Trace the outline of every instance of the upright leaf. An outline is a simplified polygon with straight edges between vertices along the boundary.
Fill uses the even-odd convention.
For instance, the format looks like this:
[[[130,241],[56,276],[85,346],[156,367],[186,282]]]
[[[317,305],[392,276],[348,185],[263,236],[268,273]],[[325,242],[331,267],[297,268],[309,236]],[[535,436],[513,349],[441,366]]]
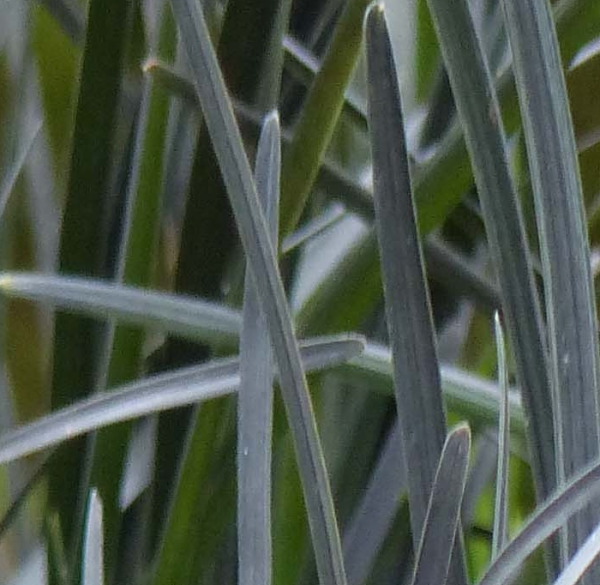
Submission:
[[[345,584],[345,577],[341,548],[330,488],[306,381],[300,360],[283,287],[277,268],[276,260],[249,166],[216,58],[201,11],[193,0],[171,0],[175,15],[190,62],[198,95],[221,169],[252,275],[257,289],[261,307],[266,319],[280,375],[282,392],[297,455],[319,574],[322,584]]]
[[[465,487],[470,449],[470,432],[468,426],[459,426],[448,435],[441,455],[428,507],[423,533],[416,560],[412,585],[428,585],[434,583],[443,584],[447,582],[453,547],[459,525],[461,505]]]
[[[123,58],[129,30],[131,0],[90,0],[88,11],[86,35],[71,155],[67,195],[62,222],[59,263],[61,271],[70,274],[100,275],[102,263],[99,252],[104,235],[102,218],[105,211],[106,199],[113,150]],[[52,408],[59,408],[79,397],[77,392],[94,387],[94,358],[97,350],[93,323],[88,319],[62,313],[56,318],[53,359]],[[82,444],[72,444],[58,453],[52,464],[49,501],[60,512],[62,529],[69,549],[72,544],[74,524],[80,521],[83,506],[77,504],[83,451]]]
[[[537,292],[534,285],[530,261],[520,208],[508,167],[505,139],[498,100],[473,22],[467,0],[458,0],[450,5],[444,0],[429,0],[429,6],[453,92],[467,147],[482,208],[490,251],[499,280],[506,326],[513,351],[527,419],[532,468],[538,499],[544,500],[555,487],[554,430],[551,389],[548,377],[546,351]]]
[[[600,451],[599,362],[598,326],[578,160],[556,32],[547,0],[523,0],[518,2],[504,1],[504,5],[525,134],[535,204],[544,281],[551,378],[554,391],[557,427],[556,464],[561,484],[595,458]],[[573,555],[600,520],[600,504],[595,502],[588,509],[575,517],[568,527],[568,554]],[[592,582],[598,582],[599,573]]]
[[[262,313],[251,273],[247,269],[244,294],[243,323],[240,341],[240,387],[238,391],[238,443],[237,447],[238,479],[238,580],[249,585],[271,585],[271,450],[273,415],[273,403],[272,389],[273,381],[271,344],[265,319]],[[271,241],[276,247],[278,239],[277,225],[279,189],[280,155],[279,125],[277,115],[272,113],[265,121],[258,149],[255,175],[257,189],[269,227]]]
[[[413,541],[416,549],[421,539],[429,501],[445,437],[445,425],[439,367],[436,352],[429,297],[426,286],[410,180],[400,99],[391,47],[382,6],[376,4],[369,12],[366,22],[369,93],[369,122],[373,160],[376,221],[381,251],[381,260],[387,320],[393,357],[395,391],[408,475],[408,493]],[[451,574],[453,584],[467,583],[459,538]]]
[[[97,492],[94,488],[90,494],[88,504],[82,567],[82,585],[104,585],[103,552],[103,523],[102,504]]]
[[[496,487],[492,549],[492,558],[494,558],[507,541],[508,537],[508,469],[510,450],[510,425],[507,372],[504,338],[499,316],[496,312],[494,322],[496,343],[497,347],[497,359],[499,383],[501,395],[501,405],[499,421],[498,443],[499,447],[497,461]]]

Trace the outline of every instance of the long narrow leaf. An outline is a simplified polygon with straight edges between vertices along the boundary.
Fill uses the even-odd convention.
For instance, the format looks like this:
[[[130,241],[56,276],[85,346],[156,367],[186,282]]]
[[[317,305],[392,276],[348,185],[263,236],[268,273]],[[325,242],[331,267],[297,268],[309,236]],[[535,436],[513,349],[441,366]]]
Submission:
[[[554,448],[554,426],[551,389],[548,377],[546,353],[538,296],[534,285],[530,259],[519,204],[509,171],[501,115],[496,94],[471,17],[468,0],[458,0],[450,6],[445,0],[429,0],[428,4],[436,30],[460,119],[462,123],[484,217],[491,255],[499,278],[506,326],[513,351],[527,419],[531,461],[538,499],[544,500],[556,486]]]
[[[570,561],[553,585],[574,585],[583,577],[600,554],[600,524],[588,537],[584,543]]]
[[[565,524],[569,517],[586,506],[589,501],[600,493],[600,462],[596,461],[593,465],[569,482],[536,511],[519,533],[509,542],[492,563],[478,585],[504,585],[513,574],[517,572],[523,561],[552,534]]]
[[[519,95],[535,204],[544,281],[551,377],[556,397],[557,468],[560,482],[570,477],[595,458],[600,451],[600,422],[599,391],[600,361],[595,298],[590,265],[590,257],[577,153],[558,43],[549,4],[546,0],[524,0],[517,2],[503,1]],[[568,551],[572,556],[600,520],[600,503],[594,502],[588,509],[575,517],[568,527]],[[599,579],[600,571],[593,582]]]
[[[501,394],[501,407],[499,421],[498,443],[499,447],[496,480],[496,487],[492,549],[492,558],[496,557],[499,551],[506,543],[508,536],[508,469],[510,450],[510,425],[507,372],[504,338],[499,316],[496,312],[494,322],[496,343],[497,347],[499,383]]]
[[[118,110],[122,72],[131,22],[132,0],[91,0],[88,5],[87,23],[71,151],[66,200],[63,209],[60,239],[59,267],[61,272],[76,275],[100,276],[105,268],[100,251],[104,250],[108,231],[103,218],[108,218],[107,197],[110,187],[112,158],[115,153]],[[96,326],[91,320],[68,314],[59,314],[56,319],[53,351],[52,408],[60,408],[78,398],[77,391],[92,390],[95,382],[96,352]],[[81,445],[74,444],[63,450],[53,459],[49,497],[52,505],[60,511],[62,528],[68,548],[73,555],[80,535],[80,523],[84,512],[83,505],[73,505],[80,500],[78,493],[82,476],[84,451]]]
[[[225,341],[230,342],[236,339],[241,326],[241,318],[238,312],[214,303],[156,292],[89,279],[28,273],[2,273],[0,277],[0,291],[7,296],[49,303],[62,309],[83,313],[95,317],[120,319],[132,324],[154,327],[189,338],[213,342]]]
[[[88,504],[82,567],[82,585],[104,585],[103,548],[103,521],[102,504],[97,492],[94,488],[90,494]]]
[[[211,361],[205,365],[178,370],[122,386],[107,393],[100,393],[0,436],[0,464],[20,458],[105,426],[166,410],[199,402],[235,392],[239,385],[239,364],[236,358]],[[308,371],[318,370],[344,361],[361,352],[364,345],[360,338],[342,337],[308,341],[301,345],[303,367]]]
[[[410,180],[399,91],[396,79],[396,72],[382,5],[375,5],[369,12],[366,22],[369,93],[369,121],[373,162],[376,221],[381,250],[382,275],[387,319],[394,366],[394,386],[408,474],[408,494],[413,540],[416,549],[421,540],[429,501],[446,433],[439,368],[433,335],[433,327],[428,292],[426,287]],[[466,583],[461,547],[459,538],[451,578],[455,584]]]
[[[501,396],[498,386],[490,382],[454,366],[441,365],[441,376],[444,398],[449,409],[458,412],[463,416],[484,425],[495,425],[499,419]],[[363,353],[350,361],[341,368],[341,374],[352,380],[358,380],[369,389],[385,393],[391,393],[393,372],[391,351],[386,347],[368,342]],[[512,389],[508,393],[511,421],[511,431],[523,436],[525,429],[525,420],[520,398],[516,390]]]
[[[364,583],[392,524],[400,499],[405,491],[407,476],[402,451],[402,440],[397,422],[390,432],[364,494],[354,513],[344,534],[343,547],[349,585],[359,585]]]
[[[240,386],[238,392],[238,442],[237,446],[238,480],[238,580],[249,585],[270,585],[271,579],[271,450],[273,415],[272,385],[273,381],[271,345],[266,323],[260,307],[252,276],[247,269],[245,282],[242,332],[240,338]],[[257,188],[265,214],[269,224],[271,240],[276,247],[278,239],[277,219],[278,213],[280,154],[279,122],[276,114],[272,114],[265,121],[258,149],[255,175]]]
[[[313,541],[313,547],[322,584],[345,584],[345,578],[341,547],[330,488],[308,390],[298,351],[283,287],[276,265],[276,259],[242,142],[201,10],[193,0],[172,0],[173,9],[190,63],[197,92],[231,203],[244,248],[267,322],[280,374],[282,392],[295,445]]]
[[[38,122],[31,134],[24,143],[21,150],[16,157],[8,172],[0,184],[0,220],[2,217],[7,203],[24,166],[28,156],[34,144],[42,126],[42,122]]]
[[[470,448],[470,432],[468,426],[460,426],[449,434],[443,449],[430,498],[422,537],[417,556],[412,585],[427,585],[435,583],[442,584],[446,583],[459,522],[461,506],[466,480]]]

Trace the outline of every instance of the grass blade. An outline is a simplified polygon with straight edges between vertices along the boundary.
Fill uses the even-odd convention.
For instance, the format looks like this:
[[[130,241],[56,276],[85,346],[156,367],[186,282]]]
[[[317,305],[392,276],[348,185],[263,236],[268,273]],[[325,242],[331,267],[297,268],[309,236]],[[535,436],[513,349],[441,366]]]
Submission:
[[[174,371],[122,386],[107,393],[99,393],[31,423],[0,435],[0,464],[9,462],[61,443],[67,440],[105,426],[206,400],[235,392],[239,384],[239,361],[233,357],[210,362],[204,365]],[[362,351],[363,343],[359,337],[339,337],[310,340],[301,344],[301,354],[306,371],[320,370],[351,358]]]
[[[76,278],[29,273],[2,273],[0,277],[0,291],[7,296],[49,303],[60,308],[104,319],[111,318],[149,327],[157,327],[165,331],[188,338],[214,342],[235,342],[241,326],[241,318],[238,312],[215,303],[141,289],[89,279]]]
[[[590,255],[577,154],[557,38],[549,6],[546,0],[503,2],[513,58],[513,64],[520,101],[536,210],[545,292],[551,379],[555,394],[558,477],[561,483],[598,456],[600,449],[600,408],[598,403],[600,363],[595,300],[590,264]],[[600,503],[594,502],[588,509],[575,517],[567,528],[568,554],[572,556],[600,520]]]
[[[468,426],[460,426],[449,434],[443,449],[430,498],[421,541],[417,555],[414,577],[411,585],[428,585],[434,583],[443,584],[447,582],[453,547],[459,525],[461,505],[466,481],[470,447],[470,432]]]
[[[285,254],[300,246],[329,228],[346,215],[346,210],[344,206],[340,204],[333,204],[330,208],[326,209],[323,213],[313,220],[310,221],[288,236],[281,242],[281,253]]]
[[[533,279],[521,213],[512,180],[509,173],[502,122],[498,101],[469,10],[468,1],[459,0],[450,7],[445,0],[429,0],[429,5],[462,125],[483,212],[490,251],[499,279],[506,325],[513,350],[527,420],[532,469],[539,501],[544,500],[556,486],[554,448],[554,427],[551,389],[548,377],[546,353],[538,298]]]
[[[345,101],[345,90],[349,82],[359,56],[362,42],[361,27],[368,0],[350,0],[345,7],[321,67],[314,80],[303,108],[289,150],[284,154],[282,174],[281,231],[283,236],[288,235],[297,225],[316,177],[322,159],[328,146]]]
[[[368,78],[369,82],[369,121],[373,160],[376,221],[380,243],[382,272],[387,320],[393,357],[395,393],[407,467],[411,471],[408,475],[408,495],[413,541],[416,548],[421,540],[430,496],[446,434],[439,369],[435,346],[429,296],[426,287],[409,174],[400,98],[391,48],[382,5],[376,5],[369,11],[366,21]],[[459,538],[451,580],[458,585],[466,581]],[[427,428],[421,423],[426,420]]]
[[[402,451],[401,435],[397,423],[390,432],[362,499],[356,509],[344,534],[343,547],[349,585],[359,585],[364,583],[393,522],[401,496],[406,488],[406,471]]]
[[[197,4],[191,0],[172,0],[173,9],[190,63],[197,92],[231,203],[243,245],[267,322],[280,374],[282,392],[295,445],[320,579],[323,584],[345,584],[342,554],[334,508],[310,399],[298,351],[283,287],[276,265],[276,258],[270,242],[269,233],[261,209],[250,169],[216,58],[202,14]]]
[[[240,387],[238,391],[238,441],[237,450],[238,472],[238,573],[239,581],[252,585],[270,585],[272,568],[271,517],[271,454],[273,411],[272,385],[273,381],[271,343],[264,317],[261,311],[251,273],[247,270],[245,279],[243,325],[240,340]],[[256,167],[256,185],[270,230],[271,241],[275,247],[278,240],[277,218],[278,210],[280,161],[279,121],[275,113],[266,119],[258,147]]]
[[[553,585],[574,585],[585,575],[589,568],[594,562],[600,554],[600,524],[588,537],[584,543],[570,561]]]
[[[42,127],[42,122],[39,122],[34,129],[31,134],[24,143],[20,151],[17,155],[9,171],[0,184],[0,219],[2,218],[6,205],[26,162],[28,156]]]
[[[108,4],[102,0],[91,0],[88,7],[87,25],[71,153],[67,192],[61,228],[59,263],[60,271],[69,274],[100,276],[103,270],[103,260],[99,254],[106,235],[104,221],[107,190],[110,182],[111,163],[114,152],[122,71],[127,40],[129,36],[131,0],[113,0]],[[60,314],[55,321],[52,392],[52,408],[60,408],[78,398],[74,392],[93,389],[95,380],[96,331],[94,322],[74,315]],[[59,511],[67,548],[74,551],[80,528],[75,526],[81,522],[82,505],[73,505],[78,501],[84,450],[81,445],[71,445],[57,454],[52,463],[49,497],[52,505]]]
[[[102,503],[96,490],[92,488],[88,503],[87,518],[85,534],[84,549],[82,567],[82,585],[104,585],[103,552],[103,524]]]
[[[499,447],[498,451],[493,534],[492,547],[492,559],[496,557],[501,548],[505,547],[508,537],[508,470],[510,450],[510,424],[506,359],[504,338],[499,315],[497,312],[494,319],[495,335],[497,350],[497,358],[500,392],[501,390],[501,406],[499,422],[498,443]]]
[[[489,437],[490,433],[483,433],[479,436],[477,441],[472,450],[474,453],[464,492],[461,514],[461,520],[463,528],[466,532],[472,525],[476,510],[477,505],[483,491],[489,483],[494,473],[497,469],[498,451],[497,437]]]
[[[600,493],[600,464],[597,460],[593,465],[570,481],[544,504],[540,506],[517,535],[509,542],[492,563],[478,585],[504,585],[518,569],[523,561],[552,534],[565,524],[569,517],[587,505],[589,501]]]
[[[453,366],[441,365],[441,377],[444,396],[448,409],[459,413],[464,417],[483,426],[497,424],[500,411],[500,392],[495,384]],[[372,343],[367,343],[364,353],[351,360],[340,369],[340,374],[346,376],[348,380],[355,380],[372,390],[388,394],[391,393],[393,373],[392,356],[388,348]],[[515,390],[509,390],[509,400],[512,432],[522,437],[525,430],[525,419],[519,395]]]

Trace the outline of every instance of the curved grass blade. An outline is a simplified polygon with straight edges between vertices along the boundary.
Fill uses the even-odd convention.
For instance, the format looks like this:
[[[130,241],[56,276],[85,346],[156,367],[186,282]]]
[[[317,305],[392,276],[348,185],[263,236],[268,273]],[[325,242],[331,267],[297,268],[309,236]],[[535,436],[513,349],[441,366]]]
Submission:
[[[466,480],[470,447],[470,432],[468,426],[463,425],[450,432],[443,449],[430,498],[421,541],[417,555],[412,585],[429,585],[435,583],[446,584],[455,541],[459,524],[461,506]]]
[[[289,235],[282,241],[280,250],[282,254],[286,254],[300,246],[323,232],[334,225],[346,215],[346,209],[344,205],[340,204],[334,204],[313,220],[309,221],[306,225],[300,226],[299,229]]]
[[[38,484],[47,471],[48,466],[52,453],[46,456],[42,462],[38,464],[36,468],[10,504],[8,508],[0,520],[0,539],[1,541],[6,531],[10,526],[32,491]]]
[[[92,489],[90,493],[88,504],[83,557],[82,566],[82,585],[104,585],[103,548],[103,521],[102,504],[99,496],[96,490]]]
[[[600,450],[600,420],[599,389],[600,363],[596,309],[590,262],[590,255],[577,154],[556,32],[547,0],[536,1],[524,0],[519,2],[503,2],[519,95],[535,204],[544,281],[551,379],[555,395],[558,479],[562,482],[597,457]],[[574,517],[567,527],[567,546],[569,555],[573,555],[600,520],[600,503],[594,500],[587,509]],[[598,582],[599,571],[591,582]]]
[[[569,517],[586,506],[589,501],[600,493],[600,462],[596,461],[593,465],[569,482],[546,502],[540,506],[517,535],[509,542],[492,563],[478,585],[504,585],[519,568],[523,561],[552,534],[565,524]]]
[[[31,423],[0,435],[0,465],[34,453],[105,426],[210,399],[235,392],[239,385],[239,361],[235,358],[225,358],[200,366],[181,369],[122,386],[105,393],[99,393]],[[299,346],[304,368],[307,372],[319,370],[346,361],[362,351],[364,344],[359,336],[339,336],[305,341]]]
[[[313,546],[319,574],[322,584],[345,584],[343,562],[335,512],[310,398],[298,351],[283,287],[277,268],[276,259],[242,142],[201,10],[193,0],[170,0],[190,63],[197,92],[234,213],[239,232],[269,330],[276,361],[279,369],[282,393],[295,446],[313,541]]]
[[[496,557],[501,548],[505,547],[508,537],[508,470],[510,450],[510,424],[506,359],[504,338],[499,315],[497,312],[494,318],[494,326],[497,351],[497,359],[501,400],[501,406],[499,422],[498,443],[499,447],[498,451],[494,516],[492,547],[492,559]]]
[[[382,5],[378,4],[370,9],[366,21],[367,59],[369,90],[369,122],[373,162],[376,221],[381,251],[381,265],[387,320],[393,357],[395,393],[408,473],[408,496],[413,542],[416,549],[422,537],[430,497],[446,433],[439,369],[435,345],[429,297],[426,285],[410,181],[401,106],[394,62]],[[457,538],[451,580],[456,585],[467,582],[463,563],[461,541]],[[421,421],[427,421],[426,428]]]
[[[527,421],[532,468],[538,500],[543,501],[556,486],[554,439],[554,427],[551,386],[548,377],[546,353],[539,302],[533,279],[530,260],[519,203],[509,171],[501,116],[498,101],[469,10],[467,0],[458,0],[450,7],[445,0],[429,0],[429,7],[436,30],[462,125],[482,208],[491,255],[495,265],[501,290],[506,325],[514,355]]]
[[[3,215],[6,205],[26,162],[28,156],[42,127],[41,120],[35,127],[28,138],[25,141],[20,151],[17,155],[7,174],[3,179],[0,185],[0,221]]]
[[[406,488],[406,471],[403,457],[400,431],[397,422],[390,432],[364,494],[354,513],[344,534],[343,549],[349,585],[361,585],[366,580],[392,524],[401,497]]]
[[[0,278],[0,292],[8,296],[49,303],[63,309],[105,319],[111,318],[149,327],[156,327],[187,338],[218,342],[235,342],[241,328],[241,318],[239,312],[214,303],[89,279],[28,273],[1,273]]]
[[[582,546],[576,553],[554,583],[552,585],[574,585],[580,581],[600,554],[600,524],[588,537]]]
[[[271,342],[250,271],[246,270],[242,330],[240,338],[240,386],[238,390],[238,435],[237,452],[238,474],[238,580],[249,585],[270,585],[272,569],[271,514],[271,462],[273,411],[273,401],[272,388],[273,382]],[[276,247],[278,239],[278,212],[280,157],[280,139],[278,115],[274,112],[265,121],[258,148],[255,174],[256,186],[270,230],[271,241]]]
[[[448,409],[455,411],[472,421],[487,426],[496,424],[499,418],[501,397],[497,385],[453,366],[441,365],[442,390]],[[363,385],[373,390],[389,394],[392,387],[393,370],[391,353],[388,348],[372,343],[367,343],[364,352],[340,368],[340,374],[348,377],[349,380],[365,380]],[[509,399],[511,422],[511,431],[523,436],[525,429],[525,419],[519,395],[515,390],[509,390]]]

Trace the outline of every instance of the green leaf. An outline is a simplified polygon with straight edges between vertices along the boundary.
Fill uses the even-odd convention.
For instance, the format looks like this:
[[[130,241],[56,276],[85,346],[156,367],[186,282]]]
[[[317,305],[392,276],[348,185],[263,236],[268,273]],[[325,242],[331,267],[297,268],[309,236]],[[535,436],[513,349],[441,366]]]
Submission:
[[[302,109],[289,150],[284,154],[282,176],[281,225],[282,236],[288,235],[296,226],[301,216],[311,189],[317,176],[318,170],[334,131],[345,100],[345,91],[353,73],[359,56],[362,42],[362,34],[361,27],[368,0],[349,0],[339,21],[321,67],[314,80]]]
[[[241,139],[203,17],[196,3],[191,0],[171,0],[174,12],[189,60],[196,88],[233,210],[246,256],[257,288],[261,305],[267,321],[276,360],[280,373],[282,393],[293,435],[313,540],[313,545],[322,584],[344,584],[345,580],[341,548],[333,504],[315,421],[281,280],[277,270],[276,260]]]
[[[234,392],[239,384],[239,364],[236,358],[225,358],[202,365],[154,376],[116,388],[106,393],[100,393],[64,408],[26,425],[0,435],[0,464],[20,458],[105,426],[166,410],[195,403]],[[339,337],[310,340],[300,344],[303,363],[307,371],[318,370],[346,360],[361,352],[364,344],[359,337]]]
[[[163,189],[163,170],[165,166],[165,144],[169,106],[169,95],[150,78],[146,78],[144,83],[133,143],[133,152],[124,205],[124,218],[122,219],[115,282],[138,286],[150,286],[155,269]],[[121,522],[119,503],[119,489],[130,430],[129,425],[118,425],[103,430],[96,436],[90,451],[93,457],[90,483],[96,488],[103,503],[106,569],[109,576],[113,576],[118,556],[119,531]],[[142,329],[116,325],[111,321],[104,339],[106,358],[100,367],[98,387],[104,389],[135,379],[140,373],[143,362],[143,349],[146,332]],[[169,5],[163,5],[159,12],[156,34],[149,41],[152,51],[167,59],[174,53],[176,41],[175,27]]]
[[[458,112],[463,128],[484,217],[488,243],[500,284],[506,325],[514,355],[527,421],[532,468],[539,500],[543,500],[556,485],[552,404],[552,396],[548,376],[545,344],[538,298],[534,283],[519,203],[509,171],[506,150],[506,144],[498,101],[466,1],[460,0],[449,7],[445,0],[429,0],[429,5],[452,88]]]
[[[416,548],[422,537],[430,497],[446,433],[438,362],[436,353],[429,297],[426,285],[408,166],[402,113],[393,57],[382,5],[376,5],[369,11],[366,21],[368,78],[369,86],[369,121],[373,164],[376,222],[381,251],[381,266],[388,328],[394,367],[394,386],[408,474],[407,484],[413,541]],[[466,582],[460,537],[457,541],[451,578],[456,584]]]
[[[412,585],[428,585],[434,583],[446,583],[459,523],[461,506],[466,481],[470,447],[470,432],[468,426],[464,425],[457,428],[449,433],[442,451],[430,498],[422,536],[417,554]]]
[[[91,0],[88,9],[87,25],[73,138],[66,200],[63,213],[60,241],[59,268],[61,272],[80,275],[101,276],[103,260],[100,255],[107,232],[102,218],[106,217],[106,205],[115,139],[122,71],[126,43],[129,35],[130,13],[133,3],[129,0]],[[52,408],[60,408],[81,396],[76,393],[94,388],[94,376],[96,348],[94,323],[87,319],[61,313],[55,321],[52,392]],[[59,510],[67,547],[75,551],[73,544],[78,537],[75,524],[80,522],[83,510],[72,503],[77,501],[84,454],[83,444],[71,444],[53,459],[49,494],[51,505]]]
[[[273,382],[271,344],[266,323],[262,313],[251,273],[247,268],[244,295],[243,324],[240,340],[240,387],[238,391],[238,436],[237,451],[238,473],[238,580],[249,585],[270,585],[272,572],[271,513],[271,463],[273,408],[272,386]],[[278,241],[278,214],[280,154],[279,124],[277,114],[272,114],[265,121],[258,147],[256,167],[256,185],[270,230],[271,241],[275,247]]]
[[[504,2],[506,18],[519,94],[535,204],[544,281],[551,379],[555,394],[557,467],[558,478],[561,483],[598,456],[600,445],[600,413],[598,403],[598,382],[600,371],[597,319],[579,169],[568,100],[556,34],[547,0],[523,2]],[[600,507],[596,502],[578,516],[568,526],[568,554],[572,555],[582,544],[600,518]]]

